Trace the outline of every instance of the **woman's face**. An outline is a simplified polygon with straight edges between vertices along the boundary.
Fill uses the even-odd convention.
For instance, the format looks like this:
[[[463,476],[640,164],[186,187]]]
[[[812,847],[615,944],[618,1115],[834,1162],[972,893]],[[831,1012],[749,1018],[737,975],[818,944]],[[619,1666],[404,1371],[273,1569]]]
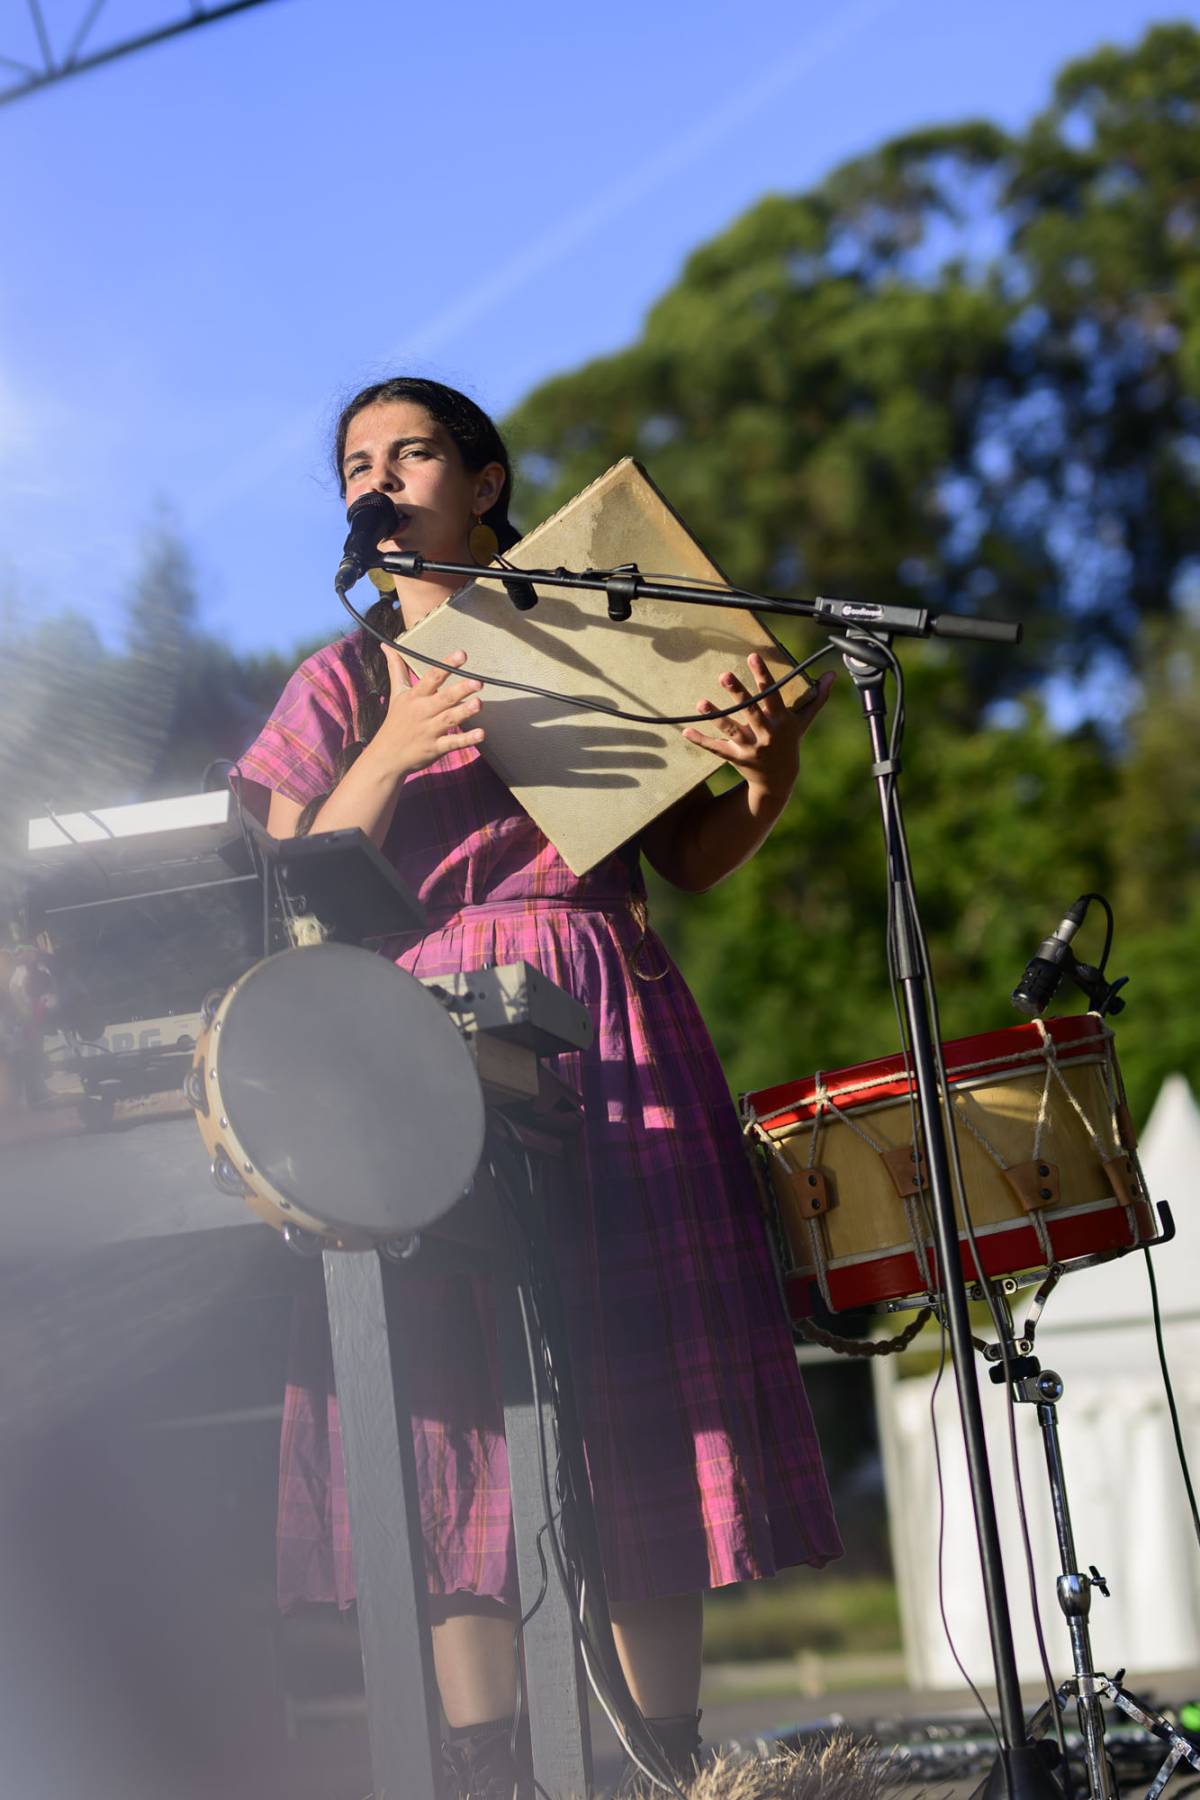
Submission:
[[[468,561],[467,538],[474,521],[491,507],[503,489],[504,471],[499,463],[488,464],[482,471],[467,471],[452,436],[416,402],[384,401],[365,408],[353,417],[347,430],[342,469],[348,505],[371,489],[387,494],[396,506],[399,523],[394,536],[383,542],[381,548],[418,551],[435,561]]]

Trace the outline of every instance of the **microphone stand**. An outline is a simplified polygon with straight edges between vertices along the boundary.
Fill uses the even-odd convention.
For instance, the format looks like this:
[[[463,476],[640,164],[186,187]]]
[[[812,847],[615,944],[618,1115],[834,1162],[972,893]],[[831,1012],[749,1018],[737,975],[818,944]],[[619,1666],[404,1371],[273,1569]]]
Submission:
[[[996,1800],[1062,1800],[1062,1790],[1028,1732],[1021,1695],[959,1247],[947,1139],[932,1029],[932,978],[923,955],[916,894],[911,880],[898,785],[899,763],[890,758],[886,724],[885,676],[894,661],[892,636],[957,638],[1013,644],[1021,640],[1020,624],[909,606],[867,603],[823,597],[808,602],[646,578],[633,565],[609,571],[530,570],[436,562],[416,552],[377,553],[377,565],[396,575],[414,577],[427,572],[501,581],[522,610],[536,602],[536,585],[606,592],[610,619],[624,621],[640,597],[806,618],[832,629],[829,643],[840,652],[860,698],[872,752],[871,774],[879,796],[887,862],[896,973],[907,1023],[935,1233],[938,1270],[954,1364],[999,1707],[1001,1751],[983,1790]]]
[[[809,619],[836,629],[921,637],[934,636],[1014,644],[1021,640],[1022,626],[1012,622],[934,611],[928,607],[858,602],[819,596],[813,601],[754,594],[715,584],[700,585],[646,577],[632,564],[609,570],[529,569],[501,564],[481,565],[432,560],[417,552],[375,552],[358,573],[377,567],[393,575],[412,578],[427,574],[458,574],[466,582],[484,579],[502,583],[520,611],[537,604],[537,586],[606,592],[609,618],[618,623],[630,618],[634,600],[651,599],[764,612]],[[357,575],[346,578],[344,561],[334,585],[341,601],[354,614],[345,592]],[[848,650],[851,646],[836,639],[839,649]]]
[[[911,878],[898,785],[899,761],[890,758],[886,728],[885,668],[872,643],[844,653],[843,661],[860,697],[872,749],[872,772],[879,798],[891,890],[895,971],[906,1018],[926,1166],[923,1172],[930,1193],[938,1269],[960,1408],[969,1485],[973,1504],[1001,1724],[1001,1754],[981,1792],[996,1799],[1028,1800],[1062,1793],[1039,1748],[1029,1737],[1020,1689],[988,1455],[961,1264],[946,1129],[935,1051],[931,1025],[933,982],[923,954],[915,889]],[[986,1287],[988,1277],[978,1268],[979,1283]]]

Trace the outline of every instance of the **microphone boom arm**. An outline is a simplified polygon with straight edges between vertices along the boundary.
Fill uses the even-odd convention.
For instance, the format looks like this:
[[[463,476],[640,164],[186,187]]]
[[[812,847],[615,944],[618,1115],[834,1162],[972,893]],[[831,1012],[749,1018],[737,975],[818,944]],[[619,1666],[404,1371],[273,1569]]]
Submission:
[[[529,569],[505,565],[481,566],[430,559],[417,552],[375,552],[361,572],[377,567],[397,576],[413,578],[427,573],[461,575],[464,581],[486,578],[528,590],[536,587],[604,591],[609,597],[609,617],[619,620],[628,617],[636,600],[649,599],[741,609],[804,618],[833,629],[857,628],[919,638],[940,637],[1013,644],[1021,642],[1022,626],[1019,622],[934,611],[925,607],[863,602],[820,596],[814,600],[790,599],[727,586],[705,585],[643,576],[634,565],[608,570]]]

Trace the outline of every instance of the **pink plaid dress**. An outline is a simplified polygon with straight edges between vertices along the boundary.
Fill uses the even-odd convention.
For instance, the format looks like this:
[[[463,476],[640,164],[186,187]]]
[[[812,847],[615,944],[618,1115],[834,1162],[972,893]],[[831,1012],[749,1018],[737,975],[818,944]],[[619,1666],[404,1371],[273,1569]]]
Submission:
[[[656,936],[642,944],[633,902],[644,892],[635,856],[618,854],[576,878],[476,750],[467,748],[406,779],[384,851],[427,908],[428,934],[387,947],[402,967],[424,976],[525,959],[590,1007],[597,1030],[591,1050],[559,1056],[553,1065],[583,1096],[586,1185],[560,1213],[554,1249],[571,1336],[572,1360],[610,1598],[630,1600],[705,1589],[836,1556],[841,1550],[814,1428],[774,1279],[735,1110],[695,1002]],[[506,1459],[486,1280],[458,1277],[409,1284],[414,1433],[431,1594],[465,1592],[511,1602],[517,1596]],[[338,1420],[322,1301],[297,1309],[282,1436],[278,1544],[279,1599],[285,1608],[302,1599],[350,1602],[354,1591]],[[240,761],[245,778],[302,803],[331,789],[335,754],[355,737],[359,633],[312,655],[292,677],[262,733]]]

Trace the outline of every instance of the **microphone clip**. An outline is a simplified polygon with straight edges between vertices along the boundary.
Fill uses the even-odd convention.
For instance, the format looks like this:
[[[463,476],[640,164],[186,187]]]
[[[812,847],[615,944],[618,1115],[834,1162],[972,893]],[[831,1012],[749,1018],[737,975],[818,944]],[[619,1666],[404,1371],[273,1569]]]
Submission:
[[[1126,1003],[1124,999],[1118,997],[1120,989],[1127,985],[1129,978],[1123,976],[1110,983],[1101,970],[1092,965],[1081,962],[1068,950],[1065,972],[1089,1000],[1089,1010],[1104,1016],[1108,1014],[1117,1014],[1124,1010]]]
[[[605,573],[605,587],[608,618],[614,622],[625,622],[631,617],[633,601],[639,596],[642,578],[640,570],[635,562],[624,565],[619,565]]]

